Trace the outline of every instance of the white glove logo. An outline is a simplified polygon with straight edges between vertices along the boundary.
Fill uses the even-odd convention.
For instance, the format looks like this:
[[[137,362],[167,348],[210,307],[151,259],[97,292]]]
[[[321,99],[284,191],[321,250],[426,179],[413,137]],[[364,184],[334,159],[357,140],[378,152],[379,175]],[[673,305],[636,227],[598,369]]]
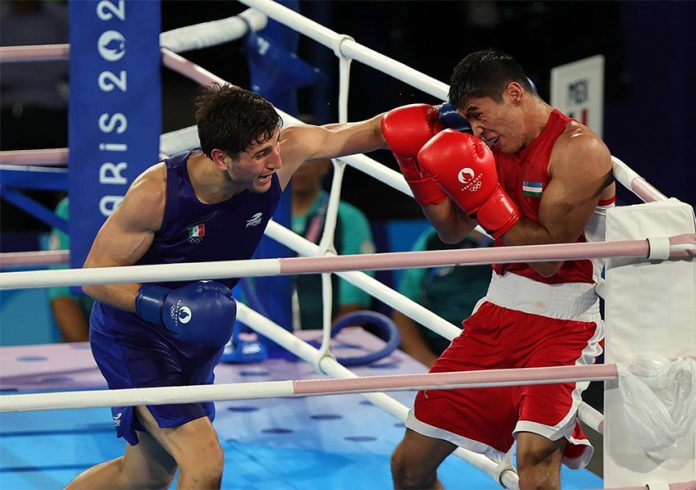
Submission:
[[[481,185],[481,181],[480,176],[476,176],[476,175],[473,169],[466,167],[459,171],[458,175],[458,179],[460,183],[464,184],[464,188],[461,190],[469,190],[470,192],[474,192],[480,189]]]
[[[186,324],[192,319],[192,314],[191,309],[184,305],[181,305],[181,301],[179,301],[175,304],[171,305],[170,312],[170,317],[174,320],[176,324]]]
[[[475,172],[470,168],[466,167],[459,171],[458,178],[459,182],[466,185],[467,184],[474,178],[475,174]]]
[[[191,310],[187,307],[186,306],[182,306],[178,311],[177,313],[178,319],[182,324],[186,324],[191,320],[192,316]]]

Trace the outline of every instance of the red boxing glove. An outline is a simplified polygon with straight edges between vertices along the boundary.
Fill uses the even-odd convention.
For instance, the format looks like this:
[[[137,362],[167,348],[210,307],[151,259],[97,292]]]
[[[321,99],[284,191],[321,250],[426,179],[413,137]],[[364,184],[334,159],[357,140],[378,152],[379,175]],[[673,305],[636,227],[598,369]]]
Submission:
[[[469,134],[448,129],[441,132],[427,142],[416,156],[423,167],[459,207],[464,210],[495,238],[499,238],[513,227],[520,220],[520,214],[516,205],[507,194],[499,183],[495,159],[491,151],[483,141]]]
[[[422,172],[416,157],[419,151],[429,139],[444,128],[439,121],[438,108],[425,104],[413,104],[394,109],[383,116],[381,126],[385,139],[399,165],[400,170],[410,187],[417,202],[423,205],[437,204],[445,199],[446,195],[437,183],[429,176]]]

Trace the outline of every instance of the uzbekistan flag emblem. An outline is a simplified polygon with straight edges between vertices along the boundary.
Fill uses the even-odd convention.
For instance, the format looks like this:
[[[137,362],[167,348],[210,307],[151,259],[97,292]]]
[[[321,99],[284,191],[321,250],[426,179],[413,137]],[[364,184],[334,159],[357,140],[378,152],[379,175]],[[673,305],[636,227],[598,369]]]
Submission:
[[[522,186],[523,194],[526,196],[541,197],[543,190],[543,186],[541,182],[529,182],[525,181]]]
[[[205,224],[200,224],[187,228],[188,236],[188,241],[191,243],[199,243],[205,235]]]

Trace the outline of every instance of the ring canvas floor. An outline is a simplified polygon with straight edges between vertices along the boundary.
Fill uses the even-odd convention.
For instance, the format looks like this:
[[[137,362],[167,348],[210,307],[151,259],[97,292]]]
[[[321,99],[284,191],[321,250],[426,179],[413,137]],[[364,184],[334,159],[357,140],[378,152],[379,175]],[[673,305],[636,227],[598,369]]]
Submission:
[[[333,489],[359,490],[388,489],[392,487],[389,469],[390,454],[403,435],[404,428],[401,422],[372,404],[360,394],[294,397],[218,402],[215,425],[225,452],[224,489],[259,490],[290,489],[294,490]],[[0,490],[60,489],[85,468],[123,454],[124,442],[115,437],[109,408],[0,413]],[[0,393],[4,395],[44,391],[68,391],[105,388],[105,383],[93,361],[87,344],[53,344],[0,348]],[[227,383],[322,378],[310,363],[281,359],[270,359],[256,364],[221,364],[216,369],[216,383]],[[487,475],[454,455],[441,466],[440,477],[447,489],[499,489],[499,485]],[[357,356],[379,349],[383,342],[360,328],[344,329],[335,339],[337,356]],[[399,350],[372,365],[353,368],[357,374],[363,376],[426,372],[424,367]],[[590,489],[602,487],[602,479],[587,470],[572,471],[562,468],[563,489]],[[415,392],[397,392],[389,394],[408,407],[412,402]],[[301,337],[319,339],[319,332],[298,332]]]

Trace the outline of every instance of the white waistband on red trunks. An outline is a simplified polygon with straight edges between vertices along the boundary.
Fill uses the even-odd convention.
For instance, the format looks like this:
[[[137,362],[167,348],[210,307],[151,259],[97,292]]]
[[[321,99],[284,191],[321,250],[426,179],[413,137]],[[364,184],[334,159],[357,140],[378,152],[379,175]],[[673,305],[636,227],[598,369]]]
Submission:
[[[485,300],[502,307],[510,309],[557,319],[595,322],[599,322],[601,318],[599,311],[599,299],[595,292],[595,285],[591,283],[572,283],[546,284],[512,273],[507,273],[501,276],[493,272],[492,277]]]

